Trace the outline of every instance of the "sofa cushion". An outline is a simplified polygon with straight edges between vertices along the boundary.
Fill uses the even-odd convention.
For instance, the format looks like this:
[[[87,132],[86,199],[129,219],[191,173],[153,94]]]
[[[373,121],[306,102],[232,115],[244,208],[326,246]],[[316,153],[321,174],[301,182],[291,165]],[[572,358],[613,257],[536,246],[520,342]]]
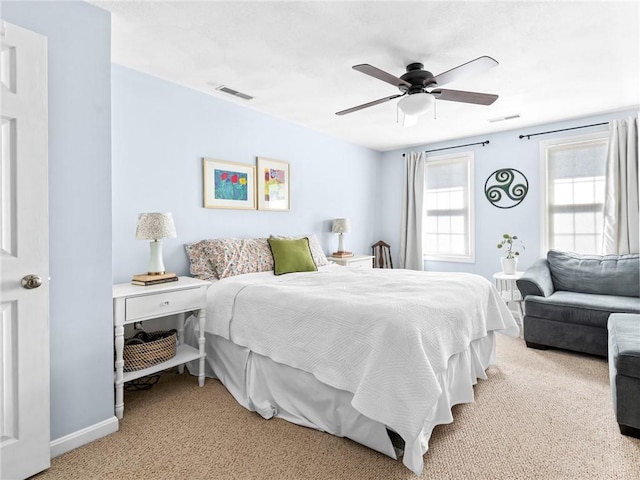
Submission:
[[[610,345],[613,347],[610,353],[610,362],[612,359],[618,374],[624,375],[635,378],[640,378],[640,315],[636,314],[612,314],[609,318],[608,325]]]
[[[551,250],[546,254],[555,290],[593,294],[612,295],[631,297],[640,297],[640,254],[614,255],[588,255]]]
[[[557,291],[548,297],[526,296],[525,313],[529,316],[552,319],[556,321],[596,327],[606,329],[609,316],[612,312],[630,313],[640,313],[640,298],[608,295],[599,295],[561,291]]]

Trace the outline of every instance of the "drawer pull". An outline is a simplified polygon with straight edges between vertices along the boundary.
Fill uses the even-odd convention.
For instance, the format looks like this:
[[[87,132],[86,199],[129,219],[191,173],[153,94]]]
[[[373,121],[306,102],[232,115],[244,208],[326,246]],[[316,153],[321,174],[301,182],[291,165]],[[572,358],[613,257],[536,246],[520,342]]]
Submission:
[[[163,306],[167,306],[171,303],[168,301],[164,301],[161,305],[161,306],[165,307]]]

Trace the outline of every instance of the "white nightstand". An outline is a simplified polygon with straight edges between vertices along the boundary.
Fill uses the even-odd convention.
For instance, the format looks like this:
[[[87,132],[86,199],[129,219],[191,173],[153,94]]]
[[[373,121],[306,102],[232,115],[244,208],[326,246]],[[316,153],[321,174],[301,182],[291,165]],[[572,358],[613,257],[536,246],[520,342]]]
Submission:
[[[332,256],[328,258],[331,261],[343,266],[351,268],[373,268],[373,261],[374,257],[367,255],[355,255],[350,257],[334,257]]]
[[[115,412],[118,419],[122,418],[124,410],[124,402],[123,389],[124,383],[179,365],[181,374],[186,362],[199,359],[198,384],[204,386],[205,339],[204,335],[206,308],[206,290],[212,283],[189,277],[179,277],[178,281],[150,286],[136,286],[129,283],[113,285],[113,312],[115,356],[114,366],[115,374]],[[125,325],[157,318],[164,317],[169,315],[178,315],[178,345],[176,355],[170,360],[148,368],[130,372],[123,372],[124,329]],[[199,349],[183,344],[185,315],[188,311],[197,315],[199,322]]]
[[[523,312],[522,303],[523,299],[516,284],[516,280],[520,278],[525,272],[519,271],[512,274],[507,274],[499,272],[492,275],[496,282],[496,287],[505,303],[509,306],[510,303],[516,303],[520,321],[520,325],[522,325]]]

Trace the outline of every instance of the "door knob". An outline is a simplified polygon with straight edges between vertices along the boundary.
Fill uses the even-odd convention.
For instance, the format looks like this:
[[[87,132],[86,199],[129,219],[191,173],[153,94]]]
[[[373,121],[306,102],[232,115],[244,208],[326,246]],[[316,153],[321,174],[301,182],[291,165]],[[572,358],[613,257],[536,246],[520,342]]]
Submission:
[[[42,285],[42,279],[39,275],[31,274],[22,278],[21,282],[22,286],[26,289],[32,289],[37,288]]]

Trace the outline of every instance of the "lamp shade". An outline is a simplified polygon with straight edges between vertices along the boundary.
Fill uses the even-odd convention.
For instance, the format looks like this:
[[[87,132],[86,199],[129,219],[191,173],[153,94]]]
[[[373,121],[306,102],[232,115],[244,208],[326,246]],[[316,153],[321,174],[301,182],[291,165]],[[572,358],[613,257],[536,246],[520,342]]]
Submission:
[[[174,238],[177,236],[172,214],[170,213],[141,213],[138,218],[136,232],[136,240],[158,240],[164,238]]]
[[[416,116],[426,113],[431,107],[435,101],[434,97],[430,93],[415,93],[406,95],[398,102],[398,106],[404,114]]]
[[[346,233],[350,232],[350,222],[348,218],[338,218],[333,221],[332,232],[335,233]]]

